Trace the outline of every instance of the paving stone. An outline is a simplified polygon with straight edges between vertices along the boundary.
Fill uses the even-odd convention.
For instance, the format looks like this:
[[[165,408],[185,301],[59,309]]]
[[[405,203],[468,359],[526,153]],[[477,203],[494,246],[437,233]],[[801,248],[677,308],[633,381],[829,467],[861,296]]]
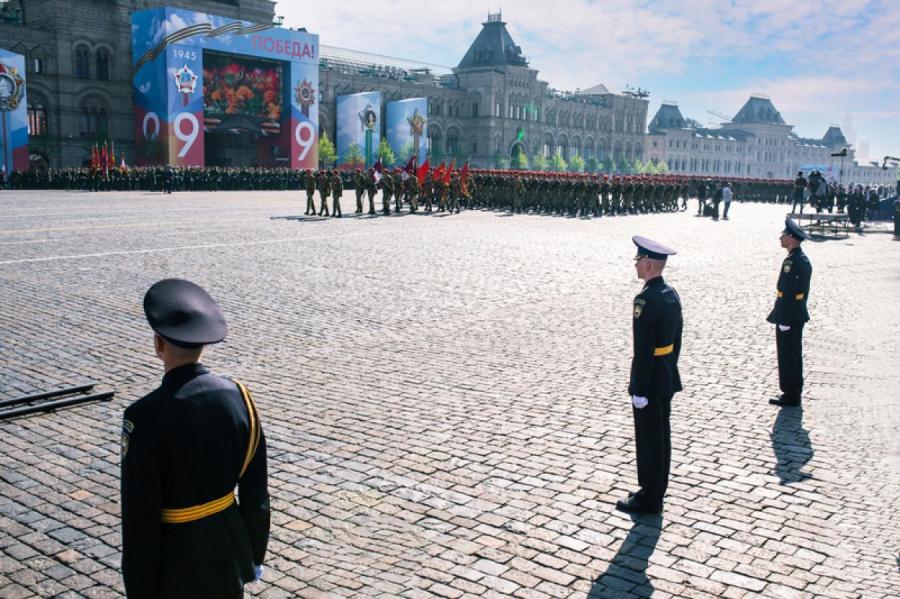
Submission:
[[[882,390],[900,387],[895,309],[900,297],[896,266],[900,246],[881,233],[806,245],[815,269],[805,343],[806,391],[803,410],[779,410],[766,403],[778,390],[773,334],[765,320],[782,255],[774,239],[783,224],[785,206],[735,204],[731,221],[715,223],[685,213],[585,219],[470,211],[448,217],[405,214],[391,218],[281,219],[303,209],[297,193],[0,193],[0,398],[95,380],[118,393],[113,401],[0,422],[0,597],[121,596],[117,423],[125,406],[158,385],[160,374],[138,300],[156,279],[178,275],[199,281],[219,299],[229,319],[230,338],[204,354],[211,367],[246,381],[258,402],[269,442],[273,521],[266,582],[247,588],[249,597],[601,597],[882,597],[900,587],[893,531],[900,529],[895,439],[900,435],[899,398]],[[686,389],[673,400],[673,470],[663,519],[657,524],[615,512],[613,502],[636,488],[632,416],[626,393],[631,345],[631,300],[640,287],[631,270],[634,233],[657,238],[679,249],[665,273],[685,303],[685,338],[679,366]]]

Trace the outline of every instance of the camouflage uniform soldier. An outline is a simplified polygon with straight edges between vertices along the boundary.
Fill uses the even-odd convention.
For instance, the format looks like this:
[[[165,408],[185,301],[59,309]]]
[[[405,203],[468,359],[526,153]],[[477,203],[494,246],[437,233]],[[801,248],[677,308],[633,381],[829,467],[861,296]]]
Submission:
[[[317,187],[320,194],[321,202],[321,206],[318,214],[320,217],[324,213],[325,216],[330,216],[329,212],[327,202],[331,192],[331,184],[329,176],[325,172],[320,170],[317,176]]]
[[[306,215],[315,215],[316,211],[314,203],[314,195],[316,188],[316,179],[312,170],[307,170],[304,177],[304,181],[307,199]]]
[[[634,187],[630,177],[626,177],[623,186],[622,199],[623,197],[623,211],[627,214],[632,213],[633,209],[633,203]]]
[[[332,217],[342,218],[340,202],[343,191],[343,183],[341,175],[339,171],[334,171],[331,177],[332,185],[333,209]]]
[[[521,176],[517,175],[515,179],[513,192],[511,195],[511,212],[523,212],[522,202],[525,192],[525,188]]]
[[[354,177],[354,183],[356,202],[356,213],[360,215],[363,211],[363,206],[362,197],[365,190],[365,177],[361,169],[357,167]]]
[[[370,168],[366,172],[364,179],[364,185],[368,199],[369,210],[369,214],[373,215],[376,213],[374,201],[374,197],[377,190],[374,169]]]
[[[425,205],[425,212],[433,212],[434,183],[432,175],[430,171],[425,174],[422,190],[422,194]]]
[[[382,189],[383,199],[383,212],[386,216],[390,214],[390,204],[391,198],[395,190],[395,182],[390,172],[385,171],[379,183]],[[372,205],[375,191],[374,182],[374,176],[372,182],[372,186],[370,192],[370,205]]]
[[[408,193],[408,185],[409,178],[408,173],[402,172],[395,177],[395,188],[394,192],[395,206],[395,213],[400,213],[402,209],[404,198]],[[406,179],[403,178],[405,174]]]
[[[407,184],[407,188],[408,194],[407,198],[409,202],[411,212],[417,212],[418,206],[418,202],[420,191],[420,185],[417,176],[414,174],[409,177]]]
[[[610,203],[611,188],[608,175],[604,175],[600,188],[600,212],[599,216],[605,215],[609,216],[611,212]]]
[[[450,194],[449,210],[451,213],[455,210],[456,214],[460,212],[459,203],[459,199],[461,195],[461,181],[458,173],[454,172],[452,175],[449,188]]]
[[[447,209],[448,203],[449,187],[449,183],[442,177],[438,183],[439,187],[439,211],[443,212]]]

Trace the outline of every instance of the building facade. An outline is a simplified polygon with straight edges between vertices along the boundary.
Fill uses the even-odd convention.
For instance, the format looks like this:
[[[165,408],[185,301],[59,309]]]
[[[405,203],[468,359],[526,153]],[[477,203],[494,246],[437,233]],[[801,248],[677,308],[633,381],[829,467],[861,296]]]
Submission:
[[[108,139],[114,141],[118,152],[124,151],[129,162],[134,156],[134,115],[132,94],[131,37],[131,14],[136,11],[166,5],[207,12],[258,22],[272,22],[275,2],[267,0],[171,0],[164,2],[140,0],[10,0],[0,5],[0,46],[26,56],[26,64],[30,138],[29,147],[33,163],[43,162],[52,166],[80,166],[88,159],[92,142]]]
[[[614,94],[600,84],[581,92],[560,92],[541,81],[511,37],[500,15],[491,15],[457,67],[452,69],[422,68],[409,61],[401,67],[384,58],[324,46],[320,56],[319,102],[320,132],[335,138],[336,96],[366,91],[381,91],[386,101],[425,96],[429,101],[428,130],[429,148],[435,157],[470,159],[473,165],[488,167],[507,164],[520,154],[549,157],[558,152],[567,161],[577,154],[584,159],[630,161],[644,156],[648,101],[639,94]],[[135,11],[166,5],[261,23],[273,22],[275,3],[269,0],[28,0],[9,0],[0,5],[0,46],[26,56],[31,162],[55,167],[83,165],[89,158],[90,148],[95,141],[112,140],[129,162],[134,155],[134,115],[131,57],[131,14]]]
[[[719,128],[706,128],[684,117],[675,103],[664,101],[650,123],[646,143],[648,160],[665,162],[672,173],[721,177],[736,177],[793,179],[799,171],[819,170],[831,181],[847,184],[854,183],[865,185],[894,185],[896,170],[884,170],[874,164],[859,164],[855,159],[855,149],[850,146],[839,127],[831,125],[821,139],[802,138],[793,133],[793,126],[787,125],[768,97],[752,96],[730,122],[722,123]],[[847,147],[845,157],[831,156],[840,152]]]

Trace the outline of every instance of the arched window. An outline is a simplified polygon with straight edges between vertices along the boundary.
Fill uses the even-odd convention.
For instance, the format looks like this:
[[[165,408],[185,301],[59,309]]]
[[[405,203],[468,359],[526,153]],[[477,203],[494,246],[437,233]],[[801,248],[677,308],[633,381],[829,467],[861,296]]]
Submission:
[[[79,114],[79,132],[82,137],[106,137],[109,131],[108,124],[108,117],[106,108],[102,106],[96,101],[90,101],[82,104]]]
[[[109,81],[110,72],[109,65],[110,57],[109,52],[105,49],[102,48],[97,51],[97,79],[103,81]]]
[[[83,79],[88,79],[90,75],[90,59],[88,50],[85,46],[80,46],[76,49],[75,58],[75,77]]]
[[[441,130],[433,125],[429,125],[427,131],[429,154],[433,161],[439,160],[442,155],[442,147],[443,138]]]
[[[452,157],[458,155],[459,145],[459,133],[456,129],[451,129],[447,134],[446,138],[445,151],[446,155]]]
[[[30,136],[42,136],[48,134],[48,124],[46,107],[41,103],[35,103],[29,102],[28,107],[28,132]]]

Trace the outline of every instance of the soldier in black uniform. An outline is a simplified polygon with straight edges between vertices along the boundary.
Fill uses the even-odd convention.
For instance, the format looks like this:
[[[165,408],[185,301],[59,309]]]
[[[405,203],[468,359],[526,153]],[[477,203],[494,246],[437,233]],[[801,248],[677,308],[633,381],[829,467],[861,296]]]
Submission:
[[[807,306],[812,268],[809,260],[802,250],[801,242],[810,238],[809,234],[791,219],[787,219],[780,240],[781,246],[788,251],[788,255],[783,262],[777,285],[775,306],[766,319],[776,326],[776,339],[780,386],[782,394],[779,398],[769,400],[770,404],[782,406],[800,406],[803,383],[802,344],[802,334],[805,323],[809,321]]]
[[[894,240],[900,240],[900,194],[898,194],[893,204],[894,208],[893,218],[894,220]],[[898,182],[898,187],[900,187],[900,182]]]
[[[791,212],[794,213],[799,204],[800,213],[802,214],[804,199],[804,191],[808,185],[808,181],[803,175],[803,171],[798,171],[794,183],[792,193],[792,205]]]
[[[677,292],[664,281],[662,274],[668,256],[676,254],[674,250],[644,237],[634,236],[633,241],[638,248],[634,266],[638,277],[646,283],[634,300],[633,309],[633,356],[628,390],[633,407],[639,490],[616,503],[616,508],[627,513],[661,514],[669,474],[671,457],[671,434],[670,423],[671,401],[675,393],[683,390],[677,365],[681,349],[682,331],[682,307]]]
[[[164,173],[164,193],[170,194],[173,192],[173,188],[175,176],[174,170],[172,166],[166,166]]]
[[[214,375],[198,361],[204,345],[222,341],[227,331],[224,316],[212,298],[200,287],[185,280],[167,279],[154,284],[144,296],[144,311],[154,333],[155,350],[166,371],[160,387],[127,408],[123,420],[121,485],[122,531],[122,566],[126,593],[129,598],[238,598],[243,596],[243,585],[260,578],[268,541],[270,513],[267,479],[266,445],[256,408],[247,389],[240,383]]]

